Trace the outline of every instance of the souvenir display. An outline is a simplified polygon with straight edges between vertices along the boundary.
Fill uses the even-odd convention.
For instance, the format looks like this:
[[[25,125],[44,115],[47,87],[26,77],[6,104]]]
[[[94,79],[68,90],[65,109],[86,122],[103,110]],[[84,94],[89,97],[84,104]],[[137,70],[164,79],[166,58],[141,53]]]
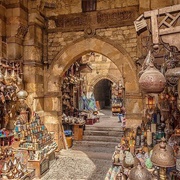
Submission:
[[[62,122],[68,124],[73,124],[71,125],[75,124],[84,125],[85,124],[85,120],[82,118],[75,117],[71,116],[66,116],[64,113],[62,117]]]
[[[23,179],[27,178],[31,179],[34,178],[34,170],[32,169],[27,168],[27,164],[23,164],[15,155],[16,155],[16,150],[15,150],[10,147],[6,148],[2,148],[1,146],[0,151],[0,155],[1,153],[0,160],[1,164],[0,169],[0,177],[2,177],[4,179]]]
[[[31,160],[40,160],[47,156],[45,155],[52,151],[55,151],[57,147],[57,145],[53,140],[53,134],[52,134],[48,132],[46,127],[45,126],[42,122],[40,118],[37,114],[35,114],[34,119],[29,123],[24,124],[19,122],[20,121],[16,121],[15,128],[15,139],[16,139],[20,140],[20,146],[19,144],[20,149],[26,149],[29,151],[30,159]]]

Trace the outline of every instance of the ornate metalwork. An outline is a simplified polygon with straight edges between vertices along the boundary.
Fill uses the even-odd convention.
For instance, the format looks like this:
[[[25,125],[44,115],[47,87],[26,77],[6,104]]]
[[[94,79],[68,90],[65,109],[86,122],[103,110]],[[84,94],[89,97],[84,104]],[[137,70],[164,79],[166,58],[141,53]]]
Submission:
[[[175,161],[174,152],[171,146],[170,146],[166,143],[164,138],[163,137],[162,141],[153,148],[153,152],[151,158],[152,163],[157,166],[162,167],[171,167],[175,166]]]
[[[166,83],[166,80],[163,74],[157,70],[154,66],[151,61],[151,55],[152,54],[148,53],[144,66],[142,68],[142,74],[139,80],[139,82],[141,89],[147,93],[159,93],[163,91],[165,87]],[[145,70],[143,69],[146,68]]]
[[[151,180],[151,175],[149,171],[145,168],[143,167],[139,164],[137,166],[131,169],[129,176],[129,180]]]

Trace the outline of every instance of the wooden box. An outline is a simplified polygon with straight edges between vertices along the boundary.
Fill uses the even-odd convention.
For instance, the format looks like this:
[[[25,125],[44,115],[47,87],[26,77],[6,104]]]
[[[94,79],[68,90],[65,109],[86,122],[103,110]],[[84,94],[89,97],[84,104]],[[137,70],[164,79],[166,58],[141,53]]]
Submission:
[[[49,158],[48,157],[44,158],[44,159],[40,161],[30,160],[28,162],[28,168],[35,169],[35,177],[37,178],[41,178],[41,177],[43,174],[44,173],[48,170],[49,170]]]
[[[86,119],[86,125],[93,125],[94,123],[94,119]]]
[[[81,125],[74,125],[74,140],[82,140],[83,138],[83,126]]]

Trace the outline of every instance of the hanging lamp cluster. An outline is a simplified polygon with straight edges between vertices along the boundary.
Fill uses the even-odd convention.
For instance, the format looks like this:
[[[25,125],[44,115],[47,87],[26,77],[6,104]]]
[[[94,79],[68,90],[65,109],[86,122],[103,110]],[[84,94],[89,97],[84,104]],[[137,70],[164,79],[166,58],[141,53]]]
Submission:
[[[166,84],[166,80],[163,74],[154,66],[153,62],[153,58],[151,53],[150,50],[146,58],[143,66],[142,69],[139,81],[140,88],[146,93],[161,93],[164,89]]]

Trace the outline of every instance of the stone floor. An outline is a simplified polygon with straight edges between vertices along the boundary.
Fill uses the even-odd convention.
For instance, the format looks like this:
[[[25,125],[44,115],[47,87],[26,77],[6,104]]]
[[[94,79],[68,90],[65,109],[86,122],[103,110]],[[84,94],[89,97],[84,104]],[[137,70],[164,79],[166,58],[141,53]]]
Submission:
[[[90,152],[86,153],[86,151],[82,151],[78,150],[69,149],[67,150],[61,150],[57,155],[56,161],[55,159],[50,166],[50,170],[40,179],[45,180],[104,180],[106,174],[111,166],[112,161],[111,160],[111,154],[108,156],[106,152],[98,153],[94,152]],[[100,119],[100,123],[97,123],[92,126],[107,127],[118,127],[122,126],[118,122],[118,117],[116,116],[112,116],[110,110],[104,110],[99,112]]]

